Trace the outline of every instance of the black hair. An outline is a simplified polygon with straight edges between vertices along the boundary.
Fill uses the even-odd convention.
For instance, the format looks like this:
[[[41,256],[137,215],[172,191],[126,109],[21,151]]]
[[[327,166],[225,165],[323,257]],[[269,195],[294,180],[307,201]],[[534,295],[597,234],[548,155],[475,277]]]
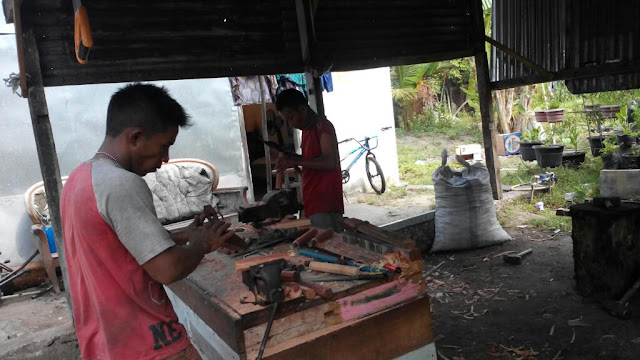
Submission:
[[[286,108],[297,110],[300,105],[307,105],[308,103],[303,93],[295,89],[286,89],[277,96],[276,105],[277,110],[281,111]]]
[[[133,83],[121,88],[112,96],[108,106],[106,125],[106,136],[117,137],[126,129],[132,127],[141,127],[147,137],[158,133],[166,131],[172,126],[186,127],[190,125],[189,116],[181,105],[170,96],[166,88],[150,84]]]

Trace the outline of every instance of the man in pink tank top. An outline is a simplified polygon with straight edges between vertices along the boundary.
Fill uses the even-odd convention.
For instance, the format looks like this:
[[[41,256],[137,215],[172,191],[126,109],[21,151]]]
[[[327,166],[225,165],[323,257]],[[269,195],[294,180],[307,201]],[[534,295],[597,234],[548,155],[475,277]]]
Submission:
[[[151,193],[142,176],[157,169],[169,159],[169,149],[177,137],[179,128],[189,125],[188,115],[164,88],[146,84],[132,84],[124,87],[113,95],[108,107],[105,139],[94,157],[76,168],[69,177],[63,190],[61,201],[64,242],[76,331],[83,360],[119,359],[200,359],[191,343],[184,328],[180,323],[162,286],[184,278],[196,268],[205,254],[214,251],[233,235],[228,223],[219,221],[205,214],[198,216],[185,232],[169,234],[157,218]]]
[[[329,228],[342,233],[344,226],[343,220],[344,206],[343,201],[341,169],[336,135],[335,130],[330,121],[314,112],[309,106],[306,99],[302,93],[294,89],[288,89],[278,95],[276,106],[281,115],[292,127],[302,130],[302,157],[282,156],[278,158],[277,169],[281,171],[294,166],[302,166],[302,185],[303,203],[305,215],[310,219],[312,227]]]

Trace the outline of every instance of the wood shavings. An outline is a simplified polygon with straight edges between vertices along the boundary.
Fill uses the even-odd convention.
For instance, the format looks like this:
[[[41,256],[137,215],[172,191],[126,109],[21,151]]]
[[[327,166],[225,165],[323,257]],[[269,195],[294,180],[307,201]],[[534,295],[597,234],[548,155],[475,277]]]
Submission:
[[[562,354],[562,350],[563,349],[559,350],[553,358],[552,360],[560,360],[564,358],[560,356]]]
[[[573,344],[575,340],[576,334],[574,329],[572,328],[571,327],[572,333],[572,337],[570,343],[571,344]]]
[[[443,265],[446,263],[444,261],[427,271],[423,273],[423,277],[425,278],[429,277],[429,276]]]
[[[630,341],[635,344],[640,344],[640,337],[638,338],[637,338],[633,340]]]
[[[450,359],[443,355],[441,351],[440,353],[439,349],[437,352],[439,356],[442,360],[450,360]]]
[[[617,337],[614,335],[611,334],[607,335],[603,335],[600,339],[601,342],[608,339],[614,339]]]
[[[580,318],[569,320],[568,321],[568,326],[572,327],[577,326],[590,327],[591,325],[582,321],[582,316],[580,316]]]
[[[475,319],[477,317],[482,316],[489,310],[485,310],[480,313],[476,313],[474,310],[474,306],[471,306],[470,310],[468,312],[462,311],[453,311],[452,309],[451,313],[462,317],[466,319],[471,320]]]
[[[461,271],[466,271],[476,269],[478,269],[478,267],[474,265],[474,266],[462,268]]]
[[[439,346],[437,347],[444,348],[461,349],[461,347],[452,345],[437,345]]]
[[[550,330],[549,336],[553,336],[555,328],[555,324],[553,325],[552,326]]]
[[[502,358],[506,356],[510,358],[522,360],[534,360],[537,358],[534,356],[540,353],[535,351],[531,348],[525,350],[523,346],[516,348],[507,346],[500,344],[499,345],[495,345],[490,349],[486,353],[491,356],[498,358]]]

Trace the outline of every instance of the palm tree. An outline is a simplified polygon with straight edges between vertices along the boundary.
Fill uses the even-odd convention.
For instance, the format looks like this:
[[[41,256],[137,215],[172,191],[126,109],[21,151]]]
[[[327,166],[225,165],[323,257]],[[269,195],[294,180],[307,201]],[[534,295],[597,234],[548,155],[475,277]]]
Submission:
[[[430,77],[438,67],[439,63],[422,64],[397,66],[391,68],[392,100],[397,103],[402,110],[402,120],[405,131],[410,131],[409,109],[411,105],[418,98],[418,91],[426,78]]]

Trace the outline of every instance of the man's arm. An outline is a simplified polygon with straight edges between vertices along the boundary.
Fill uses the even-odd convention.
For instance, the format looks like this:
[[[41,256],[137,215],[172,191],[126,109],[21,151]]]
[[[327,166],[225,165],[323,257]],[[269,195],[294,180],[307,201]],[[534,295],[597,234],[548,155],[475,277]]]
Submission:
[[[154,280],[166,285],[173,283],[184,278],[194,271],[204,256],[204,255],[217,249],[227,240],[236,233],[233,231],[226,232],[230,225],[230,223],[215,220],[187,231],[189,245],[185,246],[181,246],[177,245],[169,248],[141,265]]]
[[[276,167],[280,170],[283,170],[295,166],[300,166],[312,169],[329,171],[330,170],[335,170],[339,165],[339,158],[337,150],[337,140],[334,134],[323,132],[320,139],[321,155],[313,159],[306,160],[301,157],[294,157],[286,156],[278,158]]]

